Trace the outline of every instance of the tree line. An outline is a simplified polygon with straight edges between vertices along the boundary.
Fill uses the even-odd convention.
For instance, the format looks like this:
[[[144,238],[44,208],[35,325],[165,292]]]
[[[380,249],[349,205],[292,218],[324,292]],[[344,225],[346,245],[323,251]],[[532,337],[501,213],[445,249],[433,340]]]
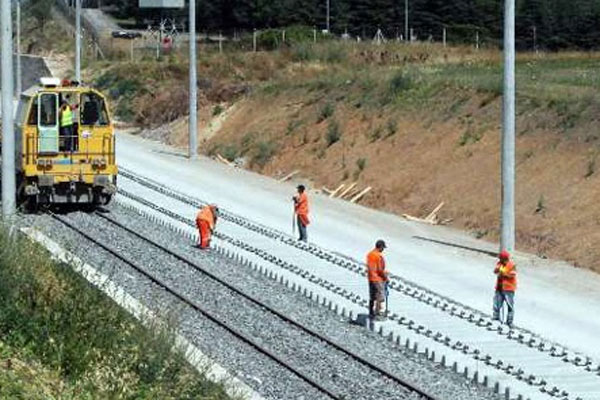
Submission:
[[[556,50],[569,48],[592,49],[600,47],[600,0],[517,0],[517,46],[522,49],[538,49]],[[447,30],[447,37],[450,42],[473,42],[477,32],[483,44],[498,46],[502,40],[504,0],[409,0],[409,25],[420,40],[441,40],[443,29]],[[196,0],[198,29],[229,32],[302,25],[324,29],[326,25],[326,0]],[[354,37],[371,38],[380,28],[386,37],[396,37],[404,33],[405,0],[330,0],[330,30],[337,35],[346,32]],[[157,17],[157,12],[137,9],[138,0],[104,0],[105,5],[112,2],[122,16]],[[163,15],[177,14],[185,19],[185,11],[163,11]]]

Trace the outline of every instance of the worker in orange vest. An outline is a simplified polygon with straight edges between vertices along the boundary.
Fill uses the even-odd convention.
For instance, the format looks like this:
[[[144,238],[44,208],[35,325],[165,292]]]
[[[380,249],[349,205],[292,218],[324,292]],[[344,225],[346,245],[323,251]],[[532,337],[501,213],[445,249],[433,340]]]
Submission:
[[[309,211],[309,206],[307,194],[305,192],[306,189],[304,185],[298,185],[297,190],[298,194],[293,197],[295,214],[297,219],[297,223],[299,231],[299,238],[298,240],[306,242],[307,240],[307,227],[310,222],[308,217]]]
[[[207,205],[199,210],[196,216],[196,225],[198,229],[199,233],[199,237],[198,246],[201,249],[207,249],[210,247],[210,243],[212,235],[216,226],[217,221],[219,212],[217,205]]]
[[[388,281],[388,272],[386,269],[385,261],[382,253],[386,247],[384,240],[378,240],[373,250],[369,252],[366,258],[367,268],[367,274],[369,285],[369,314],[371,318],[379,319],[383,318],[381,311],[385,288]]]
[[[510,260],[510,255],[508,251],[504,250],[499,253],[499,260],[493,272],[497,275],[493,308],[493,319],[500,321],[500,311],[506,302],[508,310],[506,321],[506,324],[512,328],[514,317],[514,297],[517,286],[517,271],[516,266],[513,261]]]

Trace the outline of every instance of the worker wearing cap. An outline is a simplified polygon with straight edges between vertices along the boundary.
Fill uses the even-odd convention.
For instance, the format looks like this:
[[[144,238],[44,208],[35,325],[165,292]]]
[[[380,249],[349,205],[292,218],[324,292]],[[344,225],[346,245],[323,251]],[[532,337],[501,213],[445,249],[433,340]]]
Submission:
[[[367,254],[366,260],[367,266],[367,274],[369,285],[369,314],[371,318],[382,318],[381,310],[384,297],[385,286],[388,281],[388,272],[386,268],[383,252],[386,247],[384,240],[378,240],[375,245],[375,248]]]
[[[208,205],[201,208],[198,212],[196,216],[196,223],[199,233],[198,247],[201,249],[209,249],[212,235],[216,226],[217,221],[219,212],[217,205]]]
[[[305,186],[300,184],[297,188],[297,195],[293,197],[295,214],[297,219],[297,223],[299,231],[299,238],[298,240],[306,242],[307,240],[307,227],[310,222],[308,217],[309,211],[309,206],[307,194],[305,192]]]
[[[510,327],[512,327],[514,318],[514,297],[517,286],[517,274],[516,265],[510,259],[510,255],[508,251],[504,250],[499,253],[499,260],[494,270],[494,274],[497,276],[493,308],[493,319],[500,321],[500,311],[502,308],[504,303],[506,302],[508,309],[506,324]]]

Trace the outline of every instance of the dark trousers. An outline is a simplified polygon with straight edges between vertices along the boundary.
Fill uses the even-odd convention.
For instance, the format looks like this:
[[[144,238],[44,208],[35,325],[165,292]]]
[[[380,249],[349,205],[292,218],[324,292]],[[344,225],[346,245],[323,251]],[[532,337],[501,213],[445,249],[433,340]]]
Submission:
[[[302,220],[301,220],[300,216],[297,216],[297,221],[299,232],[299,236],[300,234],[299,240],[302,241],[307,242],[307,226],[303,224]]]
[[[73,143],[74,139],[73,137],[74,133],[73,129],[73,125],[68,125],[70,126],[64,126],[60,128],[60,134],[64,139],[64,151],[73,151]]]

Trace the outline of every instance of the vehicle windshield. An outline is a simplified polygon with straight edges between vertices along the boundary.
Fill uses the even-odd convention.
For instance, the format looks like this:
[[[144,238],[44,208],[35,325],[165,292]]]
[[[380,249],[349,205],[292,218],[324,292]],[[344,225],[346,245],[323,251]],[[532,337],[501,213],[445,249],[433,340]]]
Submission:
[[[92,92],[88,92],[81,95],[81,124],[84,126],[105,126],[109,125],[109,121],[108,114],[105,103],[102,97]]]

